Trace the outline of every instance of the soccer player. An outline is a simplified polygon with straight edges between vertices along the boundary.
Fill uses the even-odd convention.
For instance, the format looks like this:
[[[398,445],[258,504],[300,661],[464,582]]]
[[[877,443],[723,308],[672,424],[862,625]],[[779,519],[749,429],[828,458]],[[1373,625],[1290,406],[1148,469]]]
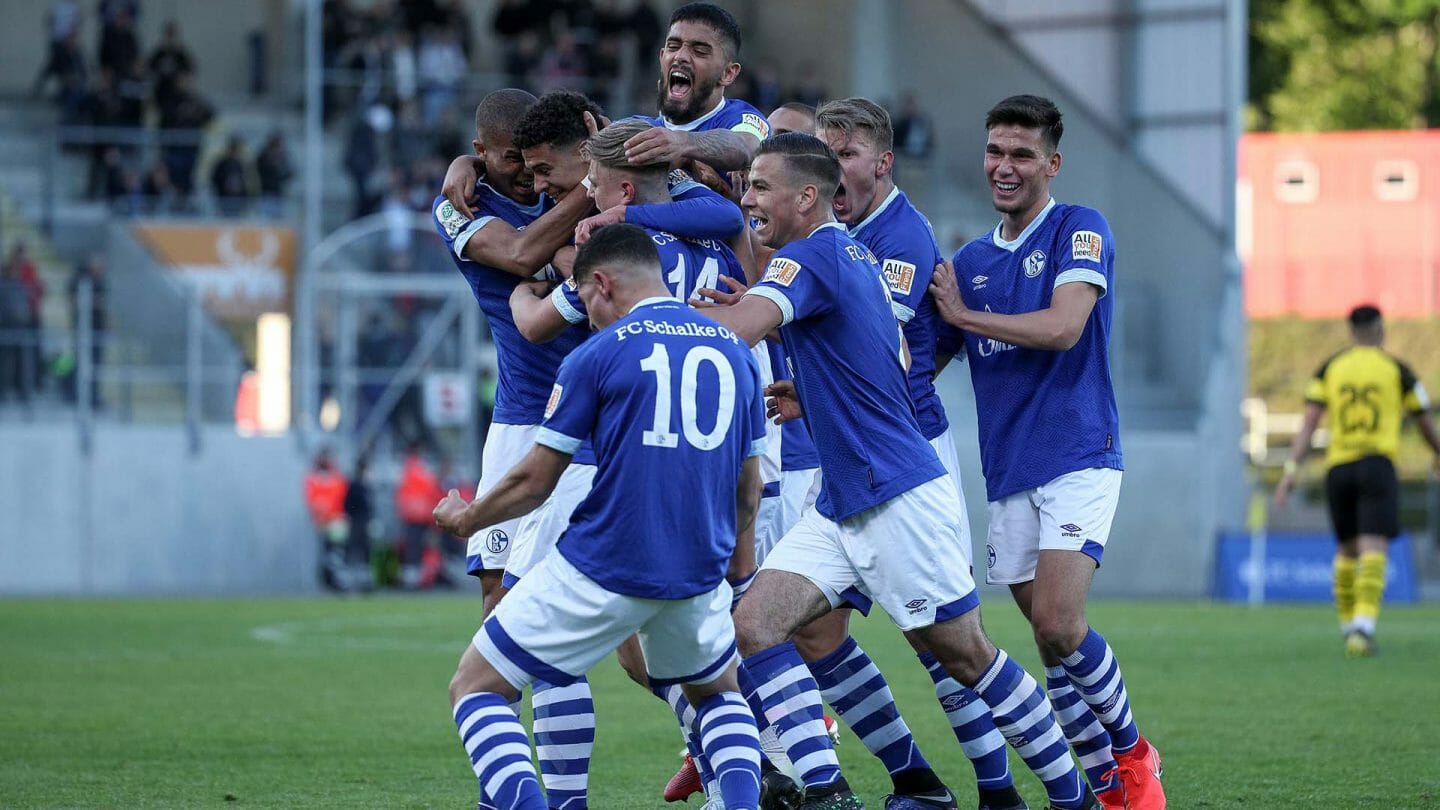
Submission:
[[[980,625],[977,596],[962,553],[957,488],[917,424],[906,380],[903,340],[891,308],[890,290],[871,252],[848,235],[833,217],[832,204],[841,174],[835,152],[813,135],[790,133],[766,140],[757,151],[743,203],[760,239],[777,250],[760,282],[737,300],[706,311],[752,345],[778,327],[797,376],[789,393],[777,387],[770,411],[786,417],[803,410],[817,436],[823,480],[817,501],[768,556],[735,617],[748,691],[762,706],[806,783],[805,810],[858,807],[823,729],[817,686],[790,639],[797,629],[839,606],[847,591],[857,588],[883,607],[900,629],[926,646],[953,677],[974,689],[991,708],[997,727],[1044,783],[1052,804],[1062,808],[1095,807],[1094,798],[1078,776],[1042,688],[988,639]],[[921,807],[903,797],[891,797],[890,807]],[[954,803],[947,790],[931,801]]]
[[[761,112],[744,101],[725,98],[725,91],[738,77],[742,67],[737,60],[741,46],[740,26],[729,12],[713,3],[695,2],[678,7],[671,15],[670,24],[659,58],[660,73],[658,97],[659,116],[647,119],[658,128],[638,134],[625,146],[630,161],[639,164],[661,161],[677,166],[688,161],[701,161],[722,173],[746,168],[756,148],[769,134],[768,122]]]
[[[954,267],[937,266],[930,286],[942,318],[962,334],[979,410],[979,446],[989,505],[988,582],[1007,585],[1032,627],[1046,671],[1051,700],[1094,789],[1106,807],[1154,810],[1165,807],[1160,758],[1136,727],[1116,656],[1104,638],[1087,623],[1085,609],[1088,590],[1105,548],[1118,499],[1123,463],[1108,357],[1113,301],[1114,238],[1104,217],[1094,209],[1055,203],[1048,187],[1061,168],[1061,114],[1051,101],[1033,96],[1013,96],[989,110],[984,166],[994,206],[1003,217],[993,232],[967,243],[954,255]],[[957,337],[951,331],[944,340],[951,354]]]
[[[1333,590],[1347,657],[1374,656],[1376,626],[1384,589],[1389,540],[1399,534],[1398,482],[1394,466],[1404,414],[1408,413],[1435,454],[1435,472],[1440,475],[1440,439],[1428,414],[1431,406],[1425,388],[1408,366],[1383,350],[1384,328],[1380,309],[1368,304],[1354,308],[1347,317],[1354,345],[1329,358],[1316,372],[1305,391],[1306,408],[1301,429],[1295,437],[1274,497],[1277,505],[1284,507],[1321,416],[1327,414],[1330,441],[1326,454],[1326,491],[1331,520],[1339,545],[1334,559]]]
[[[894,311],[902,326],[910,358],[907,380],[918,426],[957,487],[960,546],[967,570],[971,570],[971,536],[960,483],[959,461],[945,411],[934,386],[936,335],[941,322],[928,288],[933,268],[943,260],[929,222],[893,182],[892,124],[886,110],[866,98],[850,98],[824,103],[816,113],[816,132],[836,153],[842,170],[841,182],[833,201],[834,216],[878,259],[889,287]],[[827,701],[891,771],[893,776],[919,754],[897,749],[896,741],[909,740],[883,679],[848,633],[849,609],[842,607],[803,630],[795,641]],[[1008,810],[1025,806],[1014,788],[1004,741],[980,697],[950,677],[930,652],[920,652],[920,659],[934,682],[937,696],[956,736],[975,770],[980,807]],[[875,674],[859,684],[852,673],[861,664]]]
[[[535,446],[489,494],[467,505],[453,490],[434,512],[439,525],[457,533],[526,513],[547,497],[583,441],[593,440],[599,468],[594,485],[556,548],[522,579],[484,624],[464,653],[450,688],[454,718],[482,788],[498,808],[544,809],[523,729],[507,704],[536,677],[559,683],[574,680],[638,631],[650,678],[657,683],[679,683],[696,709],[704,749],[716,772],[727,808],[758,809],[759,753],[754,719],[738,690],[729,585],[723,579],[737,531],[753,520],[759,453],[763,451],[764,421],[758,370],[744,343],[729,331],[672,298],[661,278],[658,256],[650,236],[632,225],[602,229],[578,252],[573,276],[593,323],[605,327],[562,363]],[[684,492],[684,498],[656,498],[656,492]],[[651,563],[637,571],[635,558]]]
[[[537,105],[534,97],[520,90],[501,90],[486,97],[477,108],[475,151],[486,167],[484,181],[473,184],[475,218],[469,218],[444,197],[435,199],[434,221],[487,318],[497,353],[498,379],[494,416],[482,454],[482,474],[477,490],[482,495],[490,491],[533,444],[561,360],[589,334],[577,327],[547,344],[537,346],[521,336],[511,316],[508,299],[516,286],[536,275],[567,242],[578,220],[591,210],[590,201],[547,176],[543,183],[560,201],[537,191],[535,177],[515,141]],[[582,680],[561,687],[538,680],[532,695],[541,762],[555,807],[584,807],[590,746],[593,742],[594,715],[588,683]],[[520,533],[519,521],[509,517],[505,522],[479,527],[469,538],[468,569],[482,578],[488,614],[503,594],[503,574]],[[593,464],[586,446],[576,460]],[[542,108],[535,117],[544,118],[548,111]]]

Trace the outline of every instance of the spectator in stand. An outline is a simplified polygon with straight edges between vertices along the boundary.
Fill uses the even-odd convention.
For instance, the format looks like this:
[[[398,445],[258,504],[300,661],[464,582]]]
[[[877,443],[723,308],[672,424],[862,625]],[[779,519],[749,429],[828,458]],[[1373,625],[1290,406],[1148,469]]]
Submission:
[[[380,536],[380,525],[375,515],[372,496],[367,476],[368,462],[363,454],[357,461],[344,497],[343,508],[347,530],[344,555],[347,573],[346,590],[368,592],[374,588],[374,577],[371,567],[371,543]]]
[[[39,386],[41,367],[42,312],[45,289],[36,266],[29,255],[25,242],[16,242],[6,264],[14,269],[16,276],[25,288],[27,305],[24,328],[26,335],[21,363],[26,382],[32,389]]]
[[[377,199],[370,189],[370,179],[380,160],[380,133],[390,129],[390,115],[387,108],[378,104],[355,115],[347,139],[344,157],[344,165],[352,181],[352,195],[354,203],[351,219],[357,219],[375,211]]]
[[[106,131],[125,127],[126,115],[125,103],[116,90],[114,72],[108,69],[101,69],[85,103],[91,125]],[[119,145],[112,133],[101,133],[91,147],[91,160],[87,185],[91,197],[109,196],[113,186],[109,177],[112,166],[120,160]],[[116,153],[112,159],[110,152]]]
[[[398,256],[408,256],[414,237],[415,229],[412,222],[416,219],[414,207],[410,198],[410,192],[406,170],[398,165],[389,169],[387,191],[380,207],[386,222],[386,248],[391,257]]]
[[[461,48],[456,34],[443,28],[431,28],[421,39],[418,54],[418,71],[420,83],[422,117],[427,125],[432,125],[439,121],[441,112],[454,104],[459,82],[468,72],[468,63]]]
[[[263,215],[273,218],[281,217],[284,212],[284,198],[287,186],[294,175],[294,170],[286,148],[283,133],[276,131],[270,134],[256,159],[256,170],[259,182],[261,211]]]
[[[251,192],[244,152],[244,143],[239,135],[231,135],[226,151],[220,159],[215,162],[210,177],[212,192],[215,196],[220,213],[224,216],[231,217],[239,216],[245,213],[251,196]]]
[[[905,157],[923,161],[929,157],[933,147],[934,137],[934,127],[928,115],[923,112],[915,95],[907,92],[903,97],[899,115],[895,116],[893,133],[896,152]]]
[[[201,131],[214,118],[214,111],[210,104],[196,93],[192,73],[182,73],[178,78],[175,92],[168,106],[159,109],[159,126],[165,133],[179,140],[162,146],[162,154],[179,197],[178,204],[183,207],[189,207],[189,199],[194,189],[194,170],[199,151]]]
[[[154,100],[157,107],[165,107],[177,90],[180,75],[195,72],[195,64],[190,52],[181,40],[177,23],[173,19],[164,26],[161,41],[151,55],[147,64],[148,72],[153,82]]]
[[[325,588],[338,591],[345,590],[345,551],[349,533],[346,521],[347,481],[335,467],[329,451],[322,449],[317,454],[304,480],[304,497],[319,544],[319,562],[318,579]]]
[[[433,131],[422,122],[418,104],[412,100],[399,105],[394,126],[390,138],[390,154],[394,164],[403,167],[410,167],[431,153],[432,149],[430,142]]]
[[[790,99],[806,104],[813,107],[818,107],[829,95],[821,80],[815,63],[807,60],[800,65],[798,83],[789,95]]]
[[[143,126],[146,103],[150,96],[150,85],[145,65],[137,59],[131,66],[116,77],[115,92],[119,100],[119,125],[128,128],[138,128]],[[123,145],[127,153],[133,151],[133,146],[128,142]]]
[[[88,394],[93,407],[100,408],[104,405],[100,399],[98,381],[108,336],[108,287],[103,257],[96,252],[79,265],[67,285],[72,327],[75,331],[75,346],[79,346],[83,332],[88,328],[90,332],[91,355],[90,359],[91,389]],[[67,391],[70,401],[79,401],[78,373],[71,376]],[[87,286],[90,291],[90,307],[88,311],[81,311],[81,293]]]
[[[492,20],[492,28],[503,49],[503,62],[510,86],[527,87],[532,72],[538,67],[543,35],[554,4],[549,0],[500,0]]]
[[[0,270],[0,401],[9,398],[12,392],[17,400],[28,405],[30,398],[30,385],[23,363],[27,348],[28,293],[13,263],[6,263]]]
[[[165,163],[158,159],[150,164],[142,179],[141,192],[147,213],[160,213],[169,210],[174,203],[176,192]]]
[[[63,78],[62,74],[69,69],[69,61],[75,58],[82,58],[76,45],[81,16],[79,5],[75,0],[56,0],[46,13],[46,28],[49,43],[47,60],[33,83],[32,93],[39,97],[51,77]]]
[[[135,18],[129,8],[117,8],[112,18],[103,25],[98,55],[98,62],[101,68],[108,68],[117,76],[126,71],[141,55],[141,47],[134,29]]]
[[[543,94],[550,91],[567,89],[584,92],[588,91],[587,80],[589,74],[588,65],[584,54],[580,48],[576,35],[570,30],[564,29],[556,36],[554,41],[541,57],[538,74],[539,91]]]
[[[435,542],[435,529],[432,512],[435,506],[444,496],[437,477],[424,460],[421,445],[411,444],[408,448],[395,496],[395,508],[402,527],[401,587],[409,591],[420,587],[422,574],[421,567],[428,551],[432,558],[438,558]]]
[[[419,79],[417,58],[413,38],[408,30],[402,29],[392,33],[386,55],[390,73],[390,81],[393,89],[397,108],[412,104],[417,95]]]

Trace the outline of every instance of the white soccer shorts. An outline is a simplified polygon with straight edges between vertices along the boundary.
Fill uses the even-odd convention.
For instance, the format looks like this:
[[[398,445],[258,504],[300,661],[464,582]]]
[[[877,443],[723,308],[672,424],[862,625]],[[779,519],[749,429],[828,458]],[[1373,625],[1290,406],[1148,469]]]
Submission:
[[[565,469],[551,494],[541,506],[520,519],[508,562],[505,569],[504,584],[508,588],[530,571],[553,550],[559,538],[568,526],[572,515],[578,505],[590,492],[597,469],[596,465],[572,463]]]
[[[967,568],[973,574],[973,542],[960,472],[960,463],[950,428],[948,426],[945,431],[930,442],[953,482],[955,486],[959,503],[958,520],[962,533],[962,546]]]
[[[762,568],[786,571],[805,577],[819,588],[833,608],[847,601],[866,610],[870,599],[881,606],[901,630],[909,630],[951,620],[979,606],[978,596],[962,544],[967,535],[958,518],[961,513],[956,485],[946,474],[839,523],[827,519],[811,506],[768,556]],[[861,602],[851,595],[858,589]]]
[[[489,491],[529,452],[534,443],[539,426],[492,423],[488,430],[482,453],[480,481],[477,486],[477,498]],[[467,544],[467,572],[476,576],[483,570],[503,570],[507,566],[513,539],[517,536],[520,519],[516,518],[482,528],[470,537]]]
[[[997,586],[1033,581],[1040,550],[1066,550],[1084,552],[1100,565],[1117,506],[1122,477],[1120,469],[1090,468],[1064,474],[1036,488],[1011,495],[989,503],[988,561],[987,582]]]
[[[705,684],[720,676],[737,655],[733,625],[730,617],[731,588],[723,579],[712,591],[682,600],[643,599],[609,592],[572,565],[561,553],[550,554],[518,582],[474,636],[473,645],[509,684],[518,690],[537,678],[556,685],[568,685],[595,666],[631,635],[638,633],[652,685],[661,686],[686,683]]]
[[[783,471],[778,484],[778,495],[762,498],[756,519],[755,552],[757,565],[761,565],[780,540],[799,520],[805,509],[813,505],[818,495],[821,477],[819,468]]]

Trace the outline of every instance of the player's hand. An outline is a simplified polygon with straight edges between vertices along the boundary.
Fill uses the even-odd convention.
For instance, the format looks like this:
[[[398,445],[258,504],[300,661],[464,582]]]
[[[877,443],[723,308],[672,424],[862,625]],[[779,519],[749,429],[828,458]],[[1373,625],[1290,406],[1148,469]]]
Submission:
[[[577,224],[575,232],[575,245],[579,246],[587,242],[597,229],[610,225],[625,222],[625,205],[618,205],[582,220]]]
[[[627,160],[633,165],[657,163],[678,164],[683,158],[688,142],[688,137],[685,133],[669,130],[663,127],[653,127],[630,138],[625,145]]]
[[[565,245],[558,249],[552,258],[551,265],[562,279],[568,279],[572,277],[574,264],[578,251],[574,245]]]
[[[687,172],[693,179],[702,184],[733,202],[738,206],[745,190],[744,180],[747,174],[743,171],[727,172],[728,177],[724,177],[712,167],[702,161],[690,161],[685,168]]]
[[[469,505],[461,496],[457,489],[451,489],[433,510],[432,515],[437,526],[446,531],[457,536],[467,536],[472,533],[466,523],[466,512]]]
[[[935,266],[929,287],[929,291],[936,303],[937,309],[943,320],[955,326],[963,326],[961,321],[968,310],[960,296],[956,277],[953,269],[948,261],[943,261]]]
[[[1293,472],[1287,472],[1282,475],[1274,494],[1274,503],[1276,508],[1283,509],[1287,505],[1289,495],[1293,488],[1297,474]]]
[[[478,199],[475,193],[475,187],[479,179],[483,164],[475,156],[463,155],[454,159],[447,169],[441,191],[442,195],[459,211],[471,220],[475,217],[470,204]]]
[[[702,308],[721,306],[729,306],[738,303],[749,288],[741,281],[722,274],[717,279],[730,288],[729,292],[707,287],[696,289],[697,298],[692,298],[689,302],[693,307]]]
[[[773,383],[765,388],[764,393],[766,397],[766,418],[779,424],[797,419],[803,415],[798,397],[793,381],[784,380]]]
[[[550,282],[545,280],[534,280],[530,281],[523,281],[516,285],[511,296],[511,301],[522,300],[529,298],[541,299],[549,296],[552,286]]]

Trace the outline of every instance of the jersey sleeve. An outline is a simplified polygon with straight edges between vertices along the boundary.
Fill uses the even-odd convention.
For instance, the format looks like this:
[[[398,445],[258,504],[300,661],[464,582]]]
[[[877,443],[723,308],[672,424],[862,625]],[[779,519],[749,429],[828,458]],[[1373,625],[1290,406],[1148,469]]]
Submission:
[[[916,227],[904,229],[884,239],[871,249],[882,268],[892,299],[892,309],[900,322],[907,323],[913,318],[928,290],[935,265],[942,259],[929,231]]]
[[[583,302],[578,295],[578,289],[573,279],[567,279],[553,290],[549,298],[550,302],[567,322],[571,324],[580,324],[588,321],[588,312]]]
[[[1306,386],[1303,399],[1308,403],[1319,405],[1323,407],[1327,405],[1325,382],[1325,376],[1331,361],[1327,359],[1316,371]]]
[[[536,443],[573,456],[594,430],[600,395],[596,368],[597,364],[583,348],[571,353],[562,363],[545,410],[544,418],[536,438]]]
[[[1406,410],[1412,413],[1419,414],[1428,412],[1431,407],[1427,392],[1423,384],[1406,364],[1397,362],[1399,366],[1403,404]]]
[[[1054,287],[1074,282],[1086,282],[1099,288],[1101,297],[1107,293],[1113,272],[1114,240],[1107,221],[1099,212],[1085,208],[1076,211],[1061,228],[1056,244],[1056,251],[1061,255],[1051,258],[1057,262]]]
[[[935,351],[938,356],[959,356],[963,357],[965,353],[964,332],[943,320],[937,330]]]
[[[685,238],[696,239],[731,239],[745,227],[744,215],[734,203],[711,189],[686,177],[682,182],[672,187],[672,202],[643,204],[626,206],[625,221],[647,228],[665,231]],[[672,175],[684,173],[677,170]]]
[[[457,258],[465,259],[464,249],[471,237],[496,217],[482,214],[471,221],[442,196],[435,199],[432,208],[432,219],[437,231]]]
[[[833,307],[833,280],[811,253],[788,253],[783,249],[771,259],[759,283],[749,289],[745,296],[760,296],[775,303],[782,313],[782,326],[797,320],[827,314]]]
[[[737,120],[728,128],[733,131],[752,135],[762,141],[768,138],[770,134],[770,129],[767,118],[756,108],[746,102],[732,99],[731,103],[736,107],[738,114]]]

